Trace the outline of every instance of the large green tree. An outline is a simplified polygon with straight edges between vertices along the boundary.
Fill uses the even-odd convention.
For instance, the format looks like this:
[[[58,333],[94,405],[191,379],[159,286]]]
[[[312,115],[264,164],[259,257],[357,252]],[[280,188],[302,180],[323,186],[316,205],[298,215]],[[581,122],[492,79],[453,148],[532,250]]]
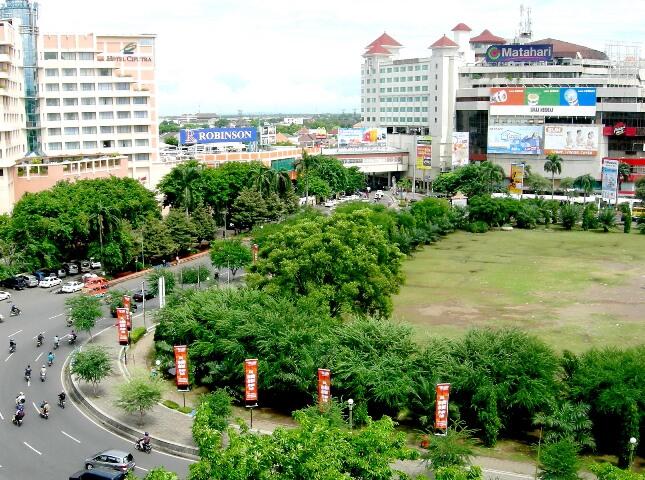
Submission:
[[[645,176],[637,181],[636,180],[635,189],[635,196],[643,202],[645,202]]]
[[[433,183],[433,191],[438,192],[445,193],[450,197],[459,191],[470,197],[483,194],[489,194],[496,191],[501,191],[503,187],[504,172],[501,166],[487,161],[472,163],[458,168],[451,172],[440,175]]]
[[[585,174],[577,177],[574,181],[574,187],[579,190],[583,192],[584,202],[586,205],[586,197],[593,192],[596,182],[594,178],[589,174]]]
[[[105,347],[99,346],[90,346],[80,350],[76,351],[73,355],[70,365],[70,373],[75,376],[84,381],[92,384],[94,396],[96,392],[97,385],[111,373],[112,369],[112,362],[110,356]]]
[[[172,207],[169,213],[164,220],[174,244],[176,248],[176,254],[185,253],[194,248],[197,242],[197,229],[189,215]]]
[[[547,155],[546,160],[544,164],[544,171],[551,174],[551,198],[554,199],[555,179],[555,175],[561,173],[562,169],[562,165],[563,159],[558,155],[554,153]]]
[[[237,229],[244,230],[250,229],[256,224],[266,221],[268,214],[267,205],[261,193],[254,189],[248,188],[241,191],[239,195],[235,200],[230,211],[231,215],[230,219]]]
[[[230,240],[223,240],[212,243],[210,254],[213,266],[219,269],[224,268],[230,269],[234,277],[239,269],[250,265],[252,258],[251,252],[249,248],[242,244],[240,240],[236,239]]]
[[[102,316],[101,304],[99,298],[92,295],[87,295],[74,296],[69,298],[65,301],[65,305],[70,309],[70,315],[73,321],[73,324],[76,329],[82,331],[87,331],[91,338],[91,330],[95,327],[96,323]]]
[[[139,373],[128,381],[120,386],[118,390],[118,396],[114,404],[128,414],[139,413],[139,424],[143,426],[145,413],[149,411],[161,400],[162,388],[160,381],[143,373]]]

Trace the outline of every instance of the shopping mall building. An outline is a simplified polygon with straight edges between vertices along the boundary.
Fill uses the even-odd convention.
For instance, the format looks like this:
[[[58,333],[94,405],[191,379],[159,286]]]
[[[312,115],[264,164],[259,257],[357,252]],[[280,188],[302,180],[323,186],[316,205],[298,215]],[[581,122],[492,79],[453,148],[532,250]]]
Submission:
[[[549,38],[533,41],[531,31],[522,31],[514,40],[496,36],[486,29],[476,36],[467,25],[460,23],[452,29],[451,39],[444,34],[429,47],[430,55],[423,58],[406,58],[400,53],[403,46],[385,32],[366,47],[361,68],[361,110],[364,127],[387,127],[388,134],[432,135],[431,163],[430,176],[434,177],[467,161],[488,160],[501,165],[508,174],[512,163],[529,165],[533,172],[544,174],[543,166],[547,153],[556,153],[564,159],[562,173],[555,178],[575,177],[589,172],[599,181],[603,159],[617,159],[630,165],[632,175],[622,185],[623,194],[633,192],[634,180],[645,175],[645,62],[635,46],[613,45],[603,52],[579,45]],[[468,154],[457,158],[456,140],[465,138]],[[407,168],[410,176],[415,165],[423,168],[421,162]]]

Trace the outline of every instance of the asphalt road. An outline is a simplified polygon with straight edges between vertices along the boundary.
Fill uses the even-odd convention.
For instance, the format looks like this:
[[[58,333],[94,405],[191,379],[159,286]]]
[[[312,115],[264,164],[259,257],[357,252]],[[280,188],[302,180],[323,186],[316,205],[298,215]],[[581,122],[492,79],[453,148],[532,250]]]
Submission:
[[[191,461],[154,451],[151,455],[137,452],[132,442],[125,440],[106,430],[84,416],[68,398],[65,410],[58,407],[57,394],[62,391],[61,368],[65,360],[73,351],[66,338],[62,340],[52,367],[48,368],[46,382],[41,382],[39,378],[40,367],[46,363],[47,355],[52,348],[54,335],[65,336],[71,331],[65,325],[66,319],[64,302],[68,295],[52,293],[59,288],[47,289],[36,287],[17,292],[8,290],[13,296],[11,301],[23,310],[21,316],[9,317],[10,302],[0,301],[0,311],[6,319],[0,325],[0,418],[0,480],[67,479],[71,473],[84,468],[84,459],[102,450],[113,449],[124,450],[133,453],[137,467],[135,473],[142,477],[146,471],[156,466],[162,465],[184,477]],[[15,410],[15,398],[21,390],[26,396],[26,414],[22,427],[12,425],[11,419]],[[49,420],[40,418],[36,408],[42,400],[47,400],[51,405]],[[106,307],[104,319],[99,320],[93,334],[115,323]],[[135,290],[140,287],[142,279],[134,279],[117,287]],[[24,378],[24,370],[28,363],[32,368],[32,380],[28,386]],[[45,343],[41,348],[36,348],[36,337],[40,331],[44,331]],[[17,342],[17,352],[9,354],[9,337]],[[157,308],[158,304],[156,299],[146,302],[146,310]],[[80,332],[79,342],[85,341],[88,334]]]

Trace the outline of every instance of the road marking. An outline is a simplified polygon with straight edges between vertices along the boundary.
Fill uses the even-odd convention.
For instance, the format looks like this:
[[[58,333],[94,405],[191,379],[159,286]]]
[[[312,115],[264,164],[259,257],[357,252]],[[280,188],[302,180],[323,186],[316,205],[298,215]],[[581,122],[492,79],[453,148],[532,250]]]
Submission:
[[[40,410],[35,403],[36,402],[32,402],[32,404],[38,413],[40,414]]]
[[[143,315],[143,313],[139,313],[139,314],[133,316],[133,318],[137,318]]]
[[[57,318],[64,315],[64,313],[61,313],[56,315],[48,318],[51,319],[49,320]]]
[[[25,445],[39,455],[42,455],[42,453],[37,450],[26,442],[23,442],[24,444]]]
[[[13,354],[12,352],[5,360],[6,363]]]
[[[144,471],[146,472],[150,471],[147,469],[139,466],[135,466],[135,469],[139,469]]]
[[[4,418],[1,412],[0,413],[0,419],[4,421]]]
[[[484,472],[509,476],[520,478],[529,479],[533,479],[534,477],[535,476],[530,475],[514,473],[514,472],[501,471],[492,469],[483,469]]]
[[[34,336],[33,335],[32,339],[36,339],[38,335]],[[41,332],[42,334],[46,333],[46,330],[45,330]]]
[[[63,431],[60,432],[63,434],[74,441],[80,444],[82,442],[75,438]]]
[[[44,352],[41,352],[38,356],[34,361],[35,362],[36,362],[40,359]]]
[[[20,329],[22,330],[19,330],[9,335],[8,334],[8,338],[13,337],[11,336],[17,335],[17,334],[22,332],[24,330]]]

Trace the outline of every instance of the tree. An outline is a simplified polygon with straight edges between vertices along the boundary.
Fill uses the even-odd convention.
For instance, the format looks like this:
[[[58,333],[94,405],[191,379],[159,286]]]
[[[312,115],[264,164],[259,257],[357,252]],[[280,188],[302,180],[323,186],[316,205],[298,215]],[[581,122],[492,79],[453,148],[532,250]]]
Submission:
[[[540,412],[534,418],[534,424],[545,428],[544,441],[547,443],[554,443],[564,440],[568,440],[572,442],[580,448],[595,448],[595,441],[591,430],[593,425],[589,417],[590,406],[581,402],[575,403],[567,401],[561,402],[560,401],[548,405],[546,412]]]
[[[630,233],[632,224],[632,214],[631,209],[628,203],[624,203],[620,205],[620,207],[622,213],[622,217],[624,225],[624,233]]]
[[[527,175],[525,183],[529,189],[533,190],[535,194],[543,193],[549,189],[549,183],[547,179],[541,175],[537,173],[532,173]]]
[[[195,160],[190,160],[178,165],[162,178],[157,187],[164,195],[164,204],[183,209],[188,213],[204,202],[204,173],[205,169],[204,165]]]
[[[216,223],[210,211],[205,206],[199,206],[192,212],[191,217],[192,222],[195,228],[195,232],[198,242],[209,242],[214,239],[217,231]]]
[[[571,440],[561,440],[556,443],[547,444],[543,447],[540,459],[540,465],[541,471],[538,477],[542,480],[576,480],[580,478],[577,474],[579,467],[579,462],[577,456],[578,451],[576,446]]]
[[[580,219],[581,213],[579,206],[574,204],[566,204],[561,206],[560,211],[560,216],[563,227],[567,230],[572,230],[577,223]]]
[[[303,176],[305,183],[304,193],[306,198],[308,198],[309,192],[309,180],[308,175],[309,171],[315,163],[315,157],[310,156],[303,148],[301,158],[296,161],[294,165],[297,173]]]
[[[176,123],[171,121],[163,120],[159,125],[159,133],[160,135],[165,133],[172,132],[177,132],[180,130],[180,126]]]
[[[267,211],[266,203],[260,192],[254,189],[246,188],[240,192],[239,196],[233,202],[230,220],[235,224],[236,228],[248,230],[258,223],[266,220],[268,212]]]
[[[164,143],[168,145],[177,146],[178,146],[179,142],[178,138],[175,136],[168,136],[164,138]]]
[[[608,231],[616,226],[616,213],[613,207],[608,206],[604,208],[599,212],[598,217],[598,222],[603,229],[604,233],[610,232]]]
[[[163,467],[156,467],[149,471],[144,478],[144,480],[178,480],[179,478],[175,473],[168,471]]]
[[[639,199],[643,202],[645,202],[645,177],[643,177],[636,181],[635,186],[635,197]]]
[[[464,426],[459,424],[452,428],[448,429],[445,436],[433,436],[430,440],[427,451],[423,456],[426,463],[426,468],[435,470],[444,467],[464,467],[470,465],[470,459],[474,454],[474,443],[471,437],[473,432],[464,428]]]
[[[169,256],[173,253],[177,251],[177,246],[172,237],[171,232],[167,224],[158,218],[150,216],[142,224],[140,228],[137,232],[137,250],[142,251],[145,258],[143,260],[147,259],[147,263],[151,264],[153,260]]]
[[[128,414],[139,413],[140,425],[143,425],[143,420],[145,413],[153,408],[155,404],[161,400],[162,386],[158,380],[141,373],[131,379],[119,387],[117,400],[115,401],[115,405],[120,408]]]
[[[198,445],[207,442],[212,430],[222,432],[227,429],[232,412],[232,398],[226,390],[219,389],[214,392],[202,397],[199,405],[197,408],[192,427],[193,437]]]
[[[96,388],[99,383],[108,376],[112,371],[111,359],[105,347],[99,346],[89,346],[74,352],[70,366],[70,373],[84,381],[92,384],[94,396],[96,396]]]
[[[618,168],[618,189],[622,191],[622,183],[628,180],[631,175],[631,166],[625,162],[620,162]]]
[[[585,174],[578,177],[574,180],[574,187],[583,192],[584,200],[585,205],[586,203],[586,197],[593,192],[595,185],[595,179],[589,174]]]
[[[172,207],[164,221],[167,227],[176,249],[177,254],[190,251],[195,245],[197,241],[197,230],[190,216]]]
[[[243,245],[240,240],[234,239],[230,240],[223,240],[217,241],[212,244],[210,254],[212,263],[214,267],[219,269],[224,268],[230,269],[234,277],[238,269],[248,266],[252,262],[252,257],[250,249]]]
[[[551,195],[552,199],[554,198],[555,180],[555,174],[560,174],[562,170],[562,165],[563,159],[558,155],[554,153],[547,155],[546,160],[544,164],[544,171],[550,173],[551,173]]]
[[[560,183],[560,187],[565,195],[570,196],[570,190],[573,189],[574,185],[575,179],[571,177],[565,177],[561,179]]]
[[[597,228],[598,224],[598,217],[597,219],[598,210],[594,202],[593,203],[585,204],[582,216],[582,227],[584,231]]]
[[[150,272],[146,278],[147,285],[151,292],[155,295],[159,295],[159,278],[163,277],[165,285],[165,293],[169,294],[173,292],[176,282],[175,276],[170,268],[164,267],[156,267]]]
[[[645,480],[645,474],[638,473],[626,470],[623,470],[608,463],[598,463],[590,465],[589,469],[597,476],[598,480]]]
[[[98,319],[102,317],[102,312],[99,298],[91,295],[80,295],[78,296],[70,297],[65,302],[66,306],[70,309],[70,313],[75,329],[82,331],[87,331],[90,336],[90,341],[92,341],[91,330],[95,326]]]
[[[437,192],[445,192],[449,197],[459,191],[470,197],[478,195],[489,194],[495,191],[501,191],[505,175],[502,167],[487,161],[469,164],[458,168],[452,172],[441,174],[433,183],[433,189]]]

